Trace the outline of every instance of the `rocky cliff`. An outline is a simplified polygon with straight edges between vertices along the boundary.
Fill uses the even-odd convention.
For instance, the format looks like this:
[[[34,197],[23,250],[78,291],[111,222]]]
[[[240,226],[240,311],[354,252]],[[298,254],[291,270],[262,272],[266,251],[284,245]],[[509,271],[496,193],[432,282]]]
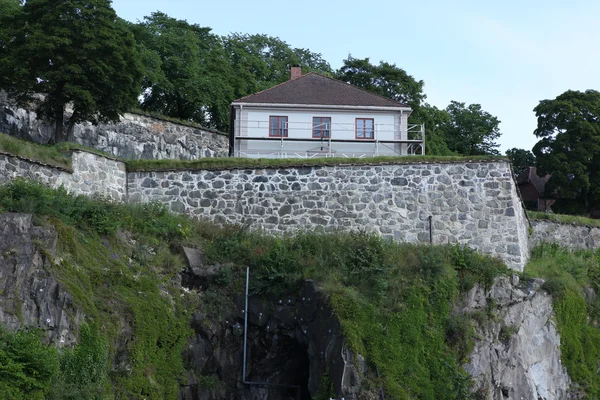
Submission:
[[[0,215],[0,324],[10,330],[15,330],[25,327],[40,327],[45,333],[46,341],[59,347],[70,346],[75,343],[77,330],[84,317],[82,310],[74,304],[72,296],[55,278],[48,270],[50,261],[56,251],[56,232],[49,228],[44,228],[34,225],[32,216],[25,214],[8,213]]]
[[[175,323],[169,315],[169,307],[178,308],[176,298],[192,295],[194,307],[183,311],[193,334],[185,340],[181,355],[185,371],[179,380],[178,397],[183,400],[241,399],[245,400],[326,399],[333,397],[356,400],[382,398],[385,394],[377,369],[365,356],[351,352],[340,321],[326,296],[314,281],[304,281],[299,290],[250,296],[248,312],[248,354],[246,383],[242,382],[244,315],[243,278],[230,276],[232,266],[206,263],[204,253],[198,249],[184,248],[187,265],[174,276],[173,286],[159,284],[158,298],[168,307],[159,313],[145,316],[162,325]],[[554,322],[551,297],[542,290],[540,280],[521,282],[515,276],[498,278],[488,289],[478,284],[463,297],[454,310],[477,321],[475,344],[464,369],[475,379],[475,398],[490,400],[525,399],[545,400],[567,399],[570,380],[561,362],[560,341]],[[76,343],[78,327],[87,317],[70,291],[76,289],[62,283],[54,275],[62,265],[57,247],[57,230],[29,214],[4,213],[0,217],[0,324],[11,330],[27,327],[40,327],[45,333],[45,341],[60,347],[71,347]],[[135,268],[135,260],[148,260],[159,250],[143,245],[122,232],[116,240],[102,239],[100,246],[109,258],[97,257],[98,271],[106,271],[107,277],[100,285],[112,292],[111,285],[123,284],[134,289],[126,296],[141,296],[144,302],[151,302],[151,292],[143,293],[135,286],[144,272]],[[139,367],[136,354],[144,354],[131,343],[149,340],[153,347],[164,348],[170,340],[166,331],[148,339],[142,320],[115,298],[107,309],[118,319],[111,370],[114,379],[135,375]],[[148,377],[150,389],[155,385],[151,364],[142,364],[142,375]],[[133,270],[133,279],[128,278],[126,269]],[[93,237],[82,237],[84,243]],[[398,311],[407,306],[398,304]]]
[[[479,321],[475,346],[465,368],[476,380],[476,390],[485,400],[531,399],[540,400],[567,399],[570,380],[565,367],[561,364],[560,337],[556,328],[551,296],[541,289],[542,280],[536,279],[526,282],[520,282],[517,276],[498,278],[491,288],[487,290],[478,285],[469,292],[459,308],[461,312],[472,314]]]

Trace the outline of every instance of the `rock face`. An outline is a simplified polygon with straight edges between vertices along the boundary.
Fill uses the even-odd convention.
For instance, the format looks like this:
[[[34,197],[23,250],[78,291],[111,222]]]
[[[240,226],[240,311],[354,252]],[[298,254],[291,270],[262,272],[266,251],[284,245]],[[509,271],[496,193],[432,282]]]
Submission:
[[[522,399],[545,400],[556,400],[567,399],[570,381],[565,368],[561,363],[560,338],[555,326],[551,296],[539,288],[544,281],[537,279],[520,285],[518,277],[499,278],[489,291],[477,286],[470,292],[461,307],[461,312],[478,312],[488,315],[480,323],[477,340],[469,362],[464,368],[475,378],[477,390],[483,400],[518,400]]]
[[[354,354],[346,347],[340,326],[325,298],[312,281],[307,281],[296,295],[265,299],[250,297],[248,310],[247,383],[242,383],[244,316],[244,298],[238,298],[229,315],[220,319],[210,318],[202,308],[195,313],[192,321],[195,337],[184,355],[185,363],[189,365],[188,382],[181,390],[180,399],[185,400],[205,399],[266,400],[309,399],[316,394],[326,373],[330,376],[336,395],[352,400],[358,400],[363,377],[368,373],[363,358],[357,354],[358,368],[356,367]],[[209,377],[220,381],[220,385],[209,387],[198,377]],[[186,282],[199,282],[190,277]]]
[[[217,132],[174,123],[138,114],[125,113],[118,124],[100,124],[96,126],[89,123],[75,124],[73,131],[73,141],[80,144],[100,150],[125,159],[197,159],[207,157],[226,157],[228,153],[229,143],[227,135]],[[5,94],[0,91],[0,132],[45,144],[51,140],[54,128],[38,119],[35,112],[19,108],[10,103]]]
[[[544,242],[549,243],[557,243],[562,246],[574,249],[596,249],[600,247],[600,228],[595,226],[568,224],[551,221],[541,220],[532,220],[531,223],[533,230],[533,234],[529,237],[530,248],[532,249],[536,246]]]
[[[42,228],[34,226],[31,215],[11,213],[0,214],[0,294],[0,325],[12,331],[24,327],[39,327],[45,331],[47,341],[60,347],[72,345],[76,340],[75,334],[84,318],[82,311],[74,306],[72,297],[52,276],[47,270],[50,260],[42,250],[53,254],[56,244],[56,232],[48,228]]]
[[[19,178],[31,179],[55,188],[62,187],[76,195],[84,195],[92,197],[101,196],[114,201],[123,201],[127,200],[126,185],[127,174],[124,163],[107,157],[100,156],[84,151],[74,151],[72,155],[72,170],[51,166],[7,154],[0,153],[0,185]]]

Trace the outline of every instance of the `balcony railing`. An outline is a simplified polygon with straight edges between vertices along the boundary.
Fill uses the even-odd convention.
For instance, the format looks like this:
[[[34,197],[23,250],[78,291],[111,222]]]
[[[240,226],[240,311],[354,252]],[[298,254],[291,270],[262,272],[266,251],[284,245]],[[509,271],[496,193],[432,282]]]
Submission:
[[[424,125],[409,124],[404,130],[399,130],[392,124],[374,124],[373,129],[373,138],[354,138],[355,132],[355,124],[334,123],[329,127],[319,126],[317,130],[311,123],[294,122],[286,123],[277,130],[280,136],[269,136],[269,121],[236,121],[235,156],[244,157],[289,158],[293,157],[302,158],[327,157],[363,157],[383,155],[425,155],[425,134]],[[242,149],[241,143],[257,143],[269,143],[268,148],[260,150]],[[314,143],[317,147],[309,149],[301,149],[299,143],[309,144]],[[313,132],[318,132],[322,137],[313,137]],[[272,148],[275,143],[279,144],[277,149]],[[352,149],[352,144],[356,145],[356,149]]]

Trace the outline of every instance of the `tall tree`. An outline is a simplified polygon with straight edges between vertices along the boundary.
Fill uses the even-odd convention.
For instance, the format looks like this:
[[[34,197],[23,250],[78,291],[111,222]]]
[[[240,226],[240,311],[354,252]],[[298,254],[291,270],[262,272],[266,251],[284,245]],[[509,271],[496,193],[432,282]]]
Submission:
[[[426,155],[433,155],[446,156],[456,154],[448,148],[446,141],[446,135],[445,130],[451,120],[450,114],[444,109],[440,109],[427,103],[413,111],[410,118],[412,123],[418,123],[423,124],[425,128],[426,150]]]
[[[66,140],[63,128],[65,107],[73,107],[68,127],[85,120],[94,123],[119,120],[119,114],[127,110],[134,104],[139,89],[140,69],[136,56],[133,37],[128,32],[111,7],[110,0],[27,0],[16,14],[0,15],[0,26],[4,27],[0,33],[9,40],[0,39],[2,50],[0,54],[0,87],[21,104],[35,104],[37,112],[41,117],[55,123],[55,142]]]
[[[228,122],[229,104],[233,98],[233,90],[229,82],[233,73],[231,66],[227,60],[221,39],[212,33],[210,28],[188,23],[184,20],[178,20],[160,12],[155,12],[135,26],[131,26],[139,46],[144,66],[144,76],[142,88],[143,96],[141,103],[142,108],[184,120],[194,121],[209,127],[224,129]]]
[[[584,92],[570,90],[551,100],[542,100],[534,109],[537,119],[537,128],[533,133],[540,139],[533,149],[536,158],[539,175],[546,174],[552,174],[546,185],[546,191],[564,199],[570,199],[578,202],[580,211],[587,212],[600,207],[600,92],[593,90],[588,90]]]
[[[232,34],[224,38],[224,45],[235,74],[231,80],[236,98],[242,97],[286,81],[290,79],[290,67],[297,64],[302,66],[303,72],[316,72],[331,76],[333,72],[328,62],[323,59],[321,54],[312,52],[307,49],[295,48],[278,38],[265,35]]]
[[[463,102],[451,101],[446,110],[450,116],[450,120],[444,127],[445,140],[450,150],[463,155],[499,155],[498,149],[499,144],[494,141],[501,136],[499,129],[500,121],[489,113],[483,110],[479,104],[471,104],[467,108]]]
[[[420,107],[426,96],[423,92],[424,81],[420,80],[418,81],[402,69],[393,64],[382,61],[377,65],[371,64],[369,58],[357,59],[350,55],[344,61],[343,66],[336,72],[336,78],[361,88],[408,105],[416,110]]]
[[[506,155],[510,161],[512,166],[513,172],[517,175],[523,171],[535,165],[535,157],[531,151],[517,148],[514,148],[506,150]]]

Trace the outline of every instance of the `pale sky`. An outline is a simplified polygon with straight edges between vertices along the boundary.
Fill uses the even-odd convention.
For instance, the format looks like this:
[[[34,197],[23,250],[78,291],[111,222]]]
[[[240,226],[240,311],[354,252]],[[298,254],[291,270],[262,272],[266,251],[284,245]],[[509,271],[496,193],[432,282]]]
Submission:
[[[481,104],[483,109],[501,120],[500,152],[513,147],[531,149],[538,139],[532,134],[537,124],[533,109],[542,99],[552,99],[569,89],[575,90],[600,89],[600,0],[504,0],[500,1],[434,0],[398,1],[314,0],[288,1],[256,0],[202,1],[180,0],[113,0],[113,7],[121,18],[134,22],[155,11],[162,11],[170,16],[213,29],[213,33],[220,35],[232,33],[266,34],[280,38],[293,47],[306,48],[321,55],[336,70],[350,53],[355,58],[369,57],[374,64],[382,60],[395,64],[417,79],[425,82],[426,102],[444,109],[451,100]]]

